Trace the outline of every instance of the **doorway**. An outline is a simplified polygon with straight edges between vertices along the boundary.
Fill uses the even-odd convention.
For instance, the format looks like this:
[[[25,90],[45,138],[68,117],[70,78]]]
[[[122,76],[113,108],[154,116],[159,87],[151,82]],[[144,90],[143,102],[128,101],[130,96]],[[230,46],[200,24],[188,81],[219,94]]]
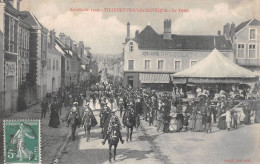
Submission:
[[[128,79],[127,85],[133,87],[133,76],[129,76]]]

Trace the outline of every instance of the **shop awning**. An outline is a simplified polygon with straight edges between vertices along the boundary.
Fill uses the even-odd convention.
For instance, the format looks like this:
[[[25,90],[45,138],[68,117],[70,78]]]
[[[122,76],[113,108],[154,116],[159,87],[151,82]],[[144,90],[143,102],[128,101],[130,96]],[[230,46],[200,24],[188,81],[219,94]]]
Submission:
[[[139,76],[141,83],[168,83],[170,82],[170,78],[169,74],[155,73],[140,73],[140,78]]]

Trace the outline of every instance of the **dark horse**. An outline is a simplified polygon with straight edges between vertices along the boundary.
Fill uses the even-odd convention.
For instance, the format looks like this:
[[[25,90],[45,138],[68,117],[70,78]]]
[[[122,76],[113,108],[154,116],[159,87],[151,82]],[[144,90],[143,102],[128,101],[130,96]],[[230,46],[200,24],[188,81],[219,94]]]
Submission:
[[[109,112],[105,109],[103,108],[100,114],[101,118],[101,122],[100,123],[102,129],[101,132],[103,135],[103,140],[105,136],[104,130],[104,126],[107,121],[109,114]]]
[[[110,128],[112,128],[108,134],[108,138],[109,150],[109,162],[111,162],[112,155],[111,148],[112,150],[112,146],[114,146],[114,157],[113,157],[115,161],[116,153],[116,149],[118,145],[119,140],[119,136],[118,129],[117,125],[114,125]]]
[[[128,141],[129,138],[131,142],[132,141],[132,137],[133,127],[135,127],[136,123],[135,115],[134,111],[132,107],[129,107],[125,113],[124,115],[123,122],[127,129],[127,137],[126,141]]]

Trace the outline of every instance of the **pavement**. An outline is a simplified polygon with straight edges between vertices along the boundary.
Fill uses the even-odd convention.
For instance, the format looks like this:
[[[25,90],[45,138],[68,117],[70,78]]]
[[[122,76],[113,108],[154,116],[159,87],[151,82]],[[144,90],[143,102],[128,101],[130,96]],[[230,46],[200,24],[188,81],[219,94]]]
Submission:
[[[177,164],[210,164],[233,163],[246,163],[255,164],[260,163],[260,158],[259,154],[260,150],[260,124],[240,125],[237,129],[229,131],[223,130],[219,130],[214,124],[212,133],[183,131],[178,133],[158,133],[155,126],[148,126],[148,124],[142,120],[140,128],[138,130],[134,129],[132,142],[126,142],[126,128],[121,129],[122,135],[125,142],[124,144],[119,143],[117,150],[116,162],[112,160],[112,163],[125,164],[130,164],[134,163],[141,164],[150,163],[157,164],[161,163],[166,164],[170,163]],[[96,127],[91,130],[91,137],[90,142],[86,142],[85,133],[83,128],[77,129],[76,134],[76,139],[73,141],[68,140],[69,128],[66,127],[66,123],[61,122],[61,125],[57,128],[52,128],[48,126],[50,113],[49,110],[45,118],[41,120],[41,128],[42,148],[41,152],[42,156],[42,164],[55,163],[54,160],[59,159],[56,163],[67,164],[75,163],[76,164],[86,163],[90,164],[109,163],[108,144],[102,145],[102,141],[101,128]],[[40,119],[41,111],[39,105],[35,105],[25,111],[12,114],[4,117],[6,119]],[[94,115],[99,122],[99,111],[94,110]],[[66,112],[66,108],[63,108],[61,118],[63,118]],[[3,161],[3,157],[1,153],[0,161]],[[3,142],[0,142],[0,147],[3,147]],[[2,122],[3,118],[0,118],[2,127]],[[2,135],[2,128],[0,128],[1,132],[0,134]],[[1,141],[3,141],[2,137],[0,136]]]
[[[53,128],[48,126],[48,125],[50,118],[50,111],[47,111],[46,116],[45,118],[41,119],[41,109],[39,104],[38,104],[28,108],[27,110],[20,112],[12,113],[8,115],[4,116],[4,118],[0,118],[1,123],[0,124],[1,127],[3,127],[3,119],[40,119],[41,125],[41,151],[42,161],[44,164],[53,163],[53,161],[56,157],[59,150],[66,139],[66,137],[69,133],[69,129],[67,128],[66,127],[66,123],[61,121],[61,125],[57,128]],[[63,106],[62,110],[62,114],[60,117],[60,119],[65,117],[65,115],[67,111]],[[3,158],[3,151],[1,151],[0,160],[2,164]],[[1,132],[0,135],[1,133],[0,139],[3,141],[3,136],[2,128],[0,128]],[[3,145],[3,142],[2,143],[1,141],[0,147],[4,146]]]
[[[260,124],[244,125],[240,125],[237,129],[229,131],[223,130],[219,130],[214,124],[212,133],[183,131],[178,133],[158,133],[155,126],[148,126],[148,124],[142,120],[140,129],[138,130],[134,129],[132,142],[126,142],[123,144],[119,143],[117,151],[116,161],[112,161],[112,163],[121,164],[130,164],[135,163],[139,164],[150,163],[157,164],[161,163],[166,164],[170,163],[177,164],[210,164],[233,163],[251,163],[253,164],[260,163],[260,158],[259,154],[260,150]],[[101,129],[96,127],[91,130],[91,137],[90,142],[86,142],[85,134],[83,129],[77,129],[77,133],[75,141],[70,142],[66,147],[60,159],[60,163],[75,163],[79,164],[84,163],[92,164],[109,163],[108,144],[102,146]],[[122,130],[123,139],[126,140],[126,129]],[[93,111],[98,121],[99,120],[98,111]]]

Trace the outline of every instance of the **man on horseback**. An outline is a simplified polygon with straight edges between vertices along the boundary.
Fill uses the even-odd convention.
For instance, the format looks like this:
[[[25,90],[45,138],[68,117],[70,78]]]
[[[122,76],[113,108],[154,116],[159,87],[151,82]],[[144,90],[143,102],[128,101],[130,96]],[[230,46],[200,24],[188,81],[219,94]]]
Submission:
[[[87,102],[85,106],[85,110],[83,112],[82,117],[83,115],[82,120],[82,125],[84,126],[86,137],[86,141],[89,142],[90,137],[90,133],[91,127],[93,127],[97,125],[97,122],[93,113],[90,107],[89,106],[89,102]]]
[[[74,104],[71,109],[71,110],[68,114],[66,118],[67,118],[67,127],[71,126],[72,140],[76,139],[75,138],[75,134],[77,126],[80,127],[80,122],[81,122],[79,110],[76,106],[75,104]]]
[[[124,143],[124,139],[123,141],[122,136],[120,130],[122,129],[121,124],[119,118],[115,115],[116,111],[116,109],[113,109],[111,112],[110,116],[108,118],[108,126],[104,140],[102,143],[104,145],[106,141],[107,140],[110,133],[111,133],[112,127],[116,127],[116,130],[119,135],[119,138],[122,144]]]

